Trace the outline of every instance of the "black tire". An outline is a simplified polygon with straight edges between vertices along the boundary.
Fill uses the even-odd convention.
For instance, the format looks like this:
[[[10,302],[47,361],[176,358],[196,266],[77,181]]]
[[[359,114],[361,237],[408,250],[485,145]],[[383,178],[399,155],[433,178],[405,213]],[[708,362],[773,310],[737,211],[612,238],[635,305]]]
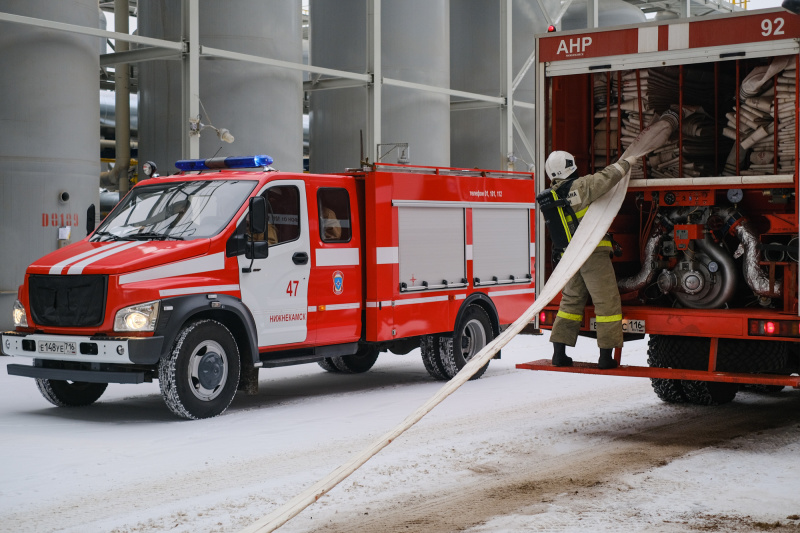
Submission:
[[[233,335],[223,324],[214,320],[207,319],[190,323],[181,330],[170,353],[162,358],[159,365],[159,383],[162,396],[169,409],[178,416],[189,419],[211,418],[224,412],[230,404],[236,392],[239,379],[240,369],[239,351]]]
[[[453,336],[442,336],[440,342],[440,355],[447,378],[452,379],[467,363],[473,357],[485,346],[493,340],[495,336],[488,314],[479,305],[469,305],[465,310],[455,329]],[[478,379],[483,375],[488,367],[489,361],[475,373],[470,379]]]
[[[648,346],[648,364],[653,367],[689,369],[690,370],[703,370],[708,368],[708,357],[711,339],[705,338],[651,335]],[[688,380],[651,379],[652,386],[659,398],[666,402],[675,403],[687,402],[698,405],[719,405],[732,401],[740,386],[732,383]],[[718,361],[717,368],[721,371],[739,371],[745,363],[752,365],[752,350],[757,348],[749,344],[751,341],[720,339],[718,349]],[[767,357],[759,358],[763,364],[775,364],[771,353]]]
[[[693,380],[684,380],[682,384],[689,402],[696,405],[713,406],[731,402],[735,397],[739,389],[739,385],[735,383],[699,381]]]
[[[90,405],[99,399],[107,388],[108,383],[99,383],[77,382],[59,380],[41,379],[35,379],[38,388],[44,398],[54,405],[60,407],[81,407]]]
[[[425,367],[430,376],[437,380],[445,381],[449,379],[445,371],[443,363],[440,356],[440,336],[436,335],[426,335],[421,337],[420,346],[422,359]]]
[[[378,357],[379,353],[378,349],[372,346],[361,346],[356,354],[331,358],[334,365],[340,372],[352,374],[366,372],[372,368]]]
[[[336,366],[333,361],[333,358],[326,358],[318,362],[318,365],[325,370],[332,373],[339,373],[341,372]]]
[[[650,367],[666,368],[681,368],[682,362],[679,357],[674,351],[674,347],[670,341],[673,337],[658,335],[650,335],[648,342],[648,358],[647,362]],[[687,399],[681,380],[677,380],[656,378],[651,378],[651,384],[654,391],[661,400],[668,403],[685,403]]]

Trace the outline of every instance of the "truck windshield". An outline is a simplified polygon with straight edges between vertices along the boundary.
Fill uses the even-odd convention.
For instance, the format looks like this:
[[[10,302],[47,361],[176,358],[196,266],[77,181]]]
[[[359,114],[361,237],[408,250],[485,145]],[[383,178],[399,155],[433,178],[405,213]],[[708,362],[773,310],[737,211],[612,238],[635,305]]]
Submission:
[[[223,230],[255,187],[257,181],[194,181],[143,186],[134,188],[103,222],[92,237],[91,241],[118,240],[186,240],[212,237]]]

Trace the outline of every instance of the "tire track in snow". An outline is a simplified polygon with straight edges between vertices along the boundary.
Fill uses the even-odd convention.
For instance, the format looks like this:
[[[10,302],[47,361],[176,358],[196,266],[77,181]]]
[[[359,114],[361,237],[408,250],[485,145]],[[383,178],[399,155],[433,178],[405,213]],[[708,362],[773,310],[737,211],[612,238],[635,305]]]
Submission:
[[[367,495],[357,498],[361,505],[359,509],[328,516],[316,511],[313,528],[284,526],[284,531],[312,531],[324,533],[350,532],[355,529],[364,533],[395,531],[429,533],[458,531],[477,526],[496,516],[512,514],[535,503],[545,504],[574,495],[600,494],[610,484],[619,485],[623,476],[660,467],[689,453],[706,448],[724,446],[733,439],[766,430],[800,424],[800,396],[795,394],[772,400],[766,399],[752,403],[738,402],[714,408],[656,405],[647,419],[630,419],[636,410],[623,409],[616,413],[617,422],[588,422],[587,442],[579,444],[569,443],[570,453],[558,454],[558,441],[552,450],[538,450],[538,456],[529,454],[513,443],[496,442],[493,447],[495,455],[511,454],[509,464],[500,470],[471,468],[477,474],[470,479],[450,473],[458,482],[442,482],[440,490],[422,493],[410,492],[405,499],[385,502]],[[538,526],[532,518],[530,530],[548,530],[552,517],[543,517]],[[570,434],[557,424],[541,427],[541,431]],[[592,418],[598,414],[594,409],[582,416]],[[330,502],[330,507],[339,507],[336,502]],[[555,413],[565,411],[556,407]],[[368,515],[362,510],[369,507]]]

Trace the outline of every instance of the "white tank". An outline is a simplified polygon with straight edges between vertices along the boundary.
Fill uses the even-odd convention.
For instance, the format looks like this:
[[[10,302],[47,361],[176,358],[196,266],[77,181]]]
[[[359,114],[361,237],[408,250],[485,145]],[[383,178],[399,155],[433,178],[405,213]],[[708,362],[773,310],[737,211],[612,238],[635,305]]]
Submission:
[[[647,20],[645,14],[637,7],[622,0],[598,0],[598,26],[602,27],[626,25],[639,23]],[[561,19],[561,31],[587,28],[587,0],[574,0]]]
[[[383,0],[381,4],[382,14],[382,68],[384,77],[445,88],[449,88],[449,3],[445,0]],[[381,143],[409,143],[410,164],[422,165],[449,166],[449,95],[383,85]],[[368,101],[366,88],[351,88],[314,91],[310,98],[310,168],[312,172],[338,172],[358,165],[360,158],[360,131],[366,137]],[[310,56],[312,65],[358,72],[367,72],[367,20],[366,3],[362,0],[310,0]],[[383,162],[397,163],[395,152]]]
[[[499,97],[501,91],[500,48],[500,12],[498,2],[491,0],[479,0],[468,2],[451,2],[451,84],[454,89]],[[499,108],[454,110],[451,117],[451,161],[453,166],[492,169],[506,169],[508,154],[501,151],[501,113]],[[512,78],[520,71],[534,49],[534,35],[545,32],[548,25],[537,0],[515,0],[512,4]],[[522,102],[535,103],[535,68],[530,68],[515,92],[514,98]],[[531,146],[535,143],[534,110],[516,107],[515,114]],[[525,170],[533,163],[531,155],[526,152],[521,138],[515,131],[513,153],[521,159],[514,165],[516,170]],[[543,3],[552,17],[558,9],[558,0],[545,0]]]
[[[98,178],[100,170],[99,154],[98,53],[100,39],[6,22],[0,22],[0,158],[0,250],[4,251],[3,265],[0,269],[0,328],[11,329],[11,308],[26,268],[31,262],[57,248],[59,227],[71,227],[71,243],[85,237],[86,213],[89,205],[99,203]],[[98,27],[98,0],[60,0],[56,2],[27,2],[0,0],[0,11],[25,16],[91,27]]]
[[[201,119],[203,123],[229,129],[236,139],[233,144],[223,143],[211,129],[203,130],[200,141],[200,157],[267,154],[275,159],[275,168],[290,171],[302,171],[302,72],[224,59],[200,59],[200,81]],[[237,0],[236,4],[222,0],[201,0],[199,4],[200,42],[204,46],[298,63],[302,62],[301,0]],[[140,63],[139,135],[139,161],[155,161],[162,173],[174,173],[174,161],[181,159],[182,131],[189,118],[181,115],[181,67],[177,61],[152,61]],[[181,3],[173,0],[139,0],[139,35],[174,40],[180,40]]]

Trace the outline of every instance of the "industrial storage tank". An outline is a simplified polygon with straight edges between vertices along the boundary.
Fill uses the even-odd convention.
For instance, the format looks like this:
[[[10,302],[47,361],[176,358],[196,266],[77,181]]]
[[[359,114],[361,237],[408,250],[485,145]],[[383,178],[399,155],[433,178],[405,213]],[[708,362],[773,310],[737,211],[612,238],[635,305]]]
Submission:
[[[288,171],[302,171],[302,72],[227,59],[200,58],[200,79],[201,123],[229,129],[235,138],[234,144],[225,143],[210,129],[203,130],[200,140],[200,157],[258,154],[268,154],[274,158],[276,168]],[[239,0],[234,5],[223,0],[200,0],[199,5],[200,42],[203,46],[297,63],[302,63],[301,0]],[[181,62],[164,60],[140,63],[139,140],[139,162],[151,160],[157,163],[163,173],[172,173],[174,161],[181,159],[182,136],[190,117],[183,115],[181,100]],[[181,39],[181,3],[169,0],[139,0],[139,35],[177,41]]]
[[[634,24],[647,21],[645,14],[637,7],[622,0],[598,0],[598,27],[603,27]],[[561,31],[587,28],[587,0],[574,0],[563,16],[561,22]]]
[[[501,49],[500,4],[492,0],[480,0],[468,2],[451,2],[451,27],[450,36],[451,58],[451,88],[491,96],[501,96]],[[493,169],[507,168],[508,153],[502,153],[500,141],[503,134],[501,123],[501,110],[497,105],[487,104],[485,108],[461,108],[455,105],[451,118],[451,161],[454,166]],[[515,0],[512,4],[512,79],[521,70],[533,52],[535,34],[545,32],[548,24],[537,0]],[[533,109],[515,107],[514,113],[532,147],[534,142],[535,122]],[[531,68],[522,79],[514,95],[514,99],[534,104],[534,69]],[[512,151],[520,159],[514,167],[518,170],[527,170],[532,161],[532,155],[527,153],[524,142],[515,130]],[[558,0],[542,1],[552,18],[559,6]]]
[[[444,88],[449,88],[449,2],[445,0],[382,0],[381,5],[382,59],[382,77]],[[450,104],[449,95],[385,85],[382,88],[381,143],[409,143],[411,164],[449,166]],[[338,172],[358,165],[360,158],[361,131],[367,143],[368,103],[367,89],[363,87],[314,91],[310,97],[310,167],[312,172]],[[310,0],[310,56],[312,65],[360,73],[367,72],[367,3],[362,0]],[[396,151],[382,161],[392,163],[398,162]]]
[[[11,309],[26,269],[30,263],[68,241],[59,241],[59,230],[70,233],[70,242],[75,242],[85,236],[87,207],[99,202],[98,181],[99,171],[99,108],[98,104],[99,38],[7,22],[0,22],[0,188],[0,249],[6,251],[0,273],[0,328],[11,329]],[[96,0],[61,0],[57,2],[27,2],[0,0],[0,12],[96,28],[98,24],[98,5]]]

